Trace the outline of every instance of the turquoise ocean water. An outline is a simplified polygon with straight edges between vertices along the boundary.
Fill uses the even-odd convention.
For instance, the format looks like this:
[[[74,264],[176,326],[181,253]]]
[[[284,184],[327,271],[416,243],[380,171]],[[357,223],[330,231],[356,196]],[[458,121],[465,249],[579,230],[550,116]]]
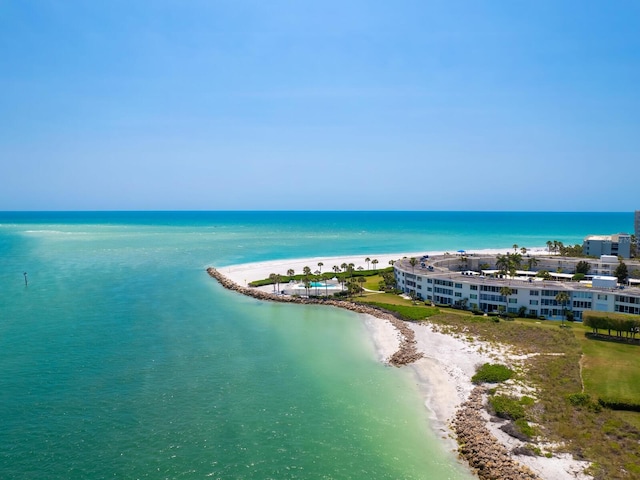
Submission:
[[[548,239],[576,244],[587,234],[631,231],[633,213],[340,212],[186,212],[0,213],[0,478],[45,478],[400,479],[466,479],[471,477],[428,425],[428,415],[409,371],[382,366],[359,318],[352,313],[328,308],[262,303],[224,290],[204,272],[205,267],[273,259],[380,253],[544,245]],[[28,272],[29,285],[25,288],[23,272]]]

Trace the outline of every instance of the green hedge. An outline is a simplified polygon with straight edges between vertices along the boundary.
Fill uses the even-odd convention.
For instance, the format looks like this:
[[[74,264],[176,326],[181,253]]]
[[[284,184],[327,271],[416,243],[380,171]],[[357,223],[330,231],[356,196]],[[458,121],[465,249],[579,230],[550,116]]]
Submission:
[[[617,399],[607,398],[602,398],[602,397],[598,399],[598,403],[602,406],[609,409],[614,410],[631,411],[636,412],[640,412],[640,404],[635,402]]]
[[[618,313],[591,311],[584,311],[582,316],[584,325],[592,328],[594,333],[598,334],[599,330],[616,331],[619,337],[623,332],[635,339],[636,333],[640,332],[640,316]]]
[[[326,271],[319,275],[323,280],[335,278],[366,277],[378,275],[387,272],[393,271],[393,267],[388,267],[383,269],[371,270],[354,271],[350,274],[346,272],[342,272],[336,273],[332,271]],[[292,276],[281,275],[279,284],[283,284],[287,283],[291,280],[301,282],[307,277],[303,274],[297,274]],[[258,280],[249,283],[250,286],[257,287],[269,285],[273,285],[275,282],[269,278]],[[312,278],[315,274],[311,274],[308,278]]]

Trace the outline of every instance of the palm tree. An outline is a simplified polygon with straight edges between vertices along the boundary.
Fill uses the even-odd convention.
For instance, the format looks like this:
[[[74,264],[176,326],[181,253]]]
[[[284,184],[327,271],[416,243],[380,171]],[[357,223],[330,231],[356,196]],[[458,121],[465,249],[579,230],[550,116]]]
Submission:
[[[345,272],[346,272],[348,266],[347,263],[342,263],[340,266],[344,273]]]
[[[496,260],[496,266],[501,274],[506,275],[507,271],[509,271],[509,270],[511,266],[510,254],[508,253],[505,255],[497,255]]]
[[[275,274],[274,279],[276,283],[278,293],[279,291],[280,293],[279,285],[282,278],[280,274]]]
[[[289,277],[293,277],[295,273],[294,269],[291,268],[287,270],[287,274]]]
[[[536,276],[544,279],[545,280],[549,280],[552,278],[550,274],[547,270],[541,270],[537,272]]]
[[[514,251],[514,253],[517,253],[518,247],[518,245],[514,243],[512,247],[513,247]]]
[[[459,269],[461,270],[465,269],[468,261],[468,259],[465,255],[461,255],[459,258]]]
[[[359,286],[355,280],[356,279],[351,278],[347,283],[347,287],[348,295],[352,297],[356,293],[357,293],[360,287]]]
[[[305,276],[303,280],[303,282],[305,289],[307,293],[307,297],[309,296],[309,292],[311,284],[311,282],[308,276]]]
[[[518,268],[520,268],[522,262],[522,258],[521,254],[517,253],[515,253],[509,256],[509,272],[511,277],[515,277]]]
[[[320,272],[322,272],[322,266],[324,265],[323,262],[318,262],[318,264],[317,264],[319,268]]]
[[[534,257],[529,257],[527,261],[530,271],[531,269],[532,271],[533,267],[537,266],[538,262],[538,259]]]
[[[369,264],[371,260],[368,256],[366,259],[365,257],[365,261],[367,264],[367,269],[369,269]]]
[[[548,248],[548,252],[551,253],[552,248],[553,244],[550,240],[546,242],[547,248]]]
[[[526,254],[528,250],[526,247],[521,247],[520,250],[522,255],[526,255]]]
[[[395,260],[389,260],[389,265],[393,266],[395,264]]]
[[[306,266],[303,269],[303,273],[306,277],[307,276],[311,274],[311,270],[310,267]]]
[[[271,273],[268,278],[272,281],[273,285],[273,290],[275,294],[276,291],[276,282],[275,277],[276,279],[276,275],[275,273]]]
[[[364,277],[361,276],[357,278],[357,282],[361,285],[359,285],[360,291],[361,293],[364,292],[364,287],[363,287],[366,280]]]
[[[340,267],[336,265],[335,264],[332,268],[333,270],[336,274],[340,272]]]
[[[378,263],[379,263],[377,259],[374,259],[370,262],[373,264],[374,268],[375,271],[376,269],[376,267]]]
[[[415,266],[417,263],[417,259],[414,257],[412,257],[409,261],[409,262],[412,267],[412,273],[416,272],[415,271]]]
[[[560,291],[555,297],[556,302],[561,305],[562,305],[562,325],[564,328],[564,324],[566,315],[566,307],[565,309],[566,304],[570,301],[570,297],[569,294],[565,291]]]

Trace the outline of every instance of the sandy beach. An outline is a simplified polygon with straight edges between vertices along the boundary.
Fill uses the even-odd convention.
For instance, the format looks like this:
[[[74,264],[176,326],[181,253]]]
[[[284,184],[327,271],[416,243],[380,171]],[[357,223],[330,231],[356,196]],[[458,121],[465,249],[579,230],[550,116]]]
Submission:
[[[424,255],[432,256],[445,254],[445,251],[424,251],[420,252],[373,254],[327,257],[318,257],[298,259],[288,259],[241,264],[222,267],[218,269],[225,276],[239,285],[245,286],[251,281],[268,278],[271,273],[285,275],[289,269],[293,269],[296,274],[301,274],[306,265],[314,272],[319,269],[323,272],[330,272],[334,266],[353,263],[357,270],[359,266],[366,270],[380,269],[389,267],[389,261],[394,261],[406,257],[414,257],[419,258]],[[464,254],[471,255],[493,254],[511,252],[513,248],[505,247],[506,248],[494,249],[468,250]],[[545,248],[541,247],[530,248],[526,253],[534,255],[548,254]],[[378,260],[377,264],[364,262],[366,258]],[[318,263],[323,263],[321,268]],[[454,252],[447,252],[453,254]]]
[[[453,450],[457,445],[451,424],[457,412],[470,395],[474,387],[470,380],[478,367],[484,363],[497,361],[516,367],[523,359],[511,351],[508,346],[490,345],[479,341],[456,337],[438,332],[436,327],[426,324],[408,324],[415,334],[416,348],[424,357],[404,368],[411,368],[426,407],[431,414],[432,427]],[[378,268],[389,267],[389,260],[396,260],[403,257],[419,257],[426,254],[431,255],[442,254],[445,252],[412,252],[399,254],[388,254],[282,260],[221,267],[218,272],[242,287],[251,281],[266,278],[272,273],[283,274],[292,267],[299,274],[306,265],[314,272],[318,267],[318,261],[323,263],[322,271],[330,271],[335,264],[350,263],[367,268],[365,258],[378,259]],[[569,456],[555,455],[551,458],[516,455],[510,455],[516,462],[527,467],[542,479],[590,479],[581,472],[588,466],[587,462],[576,461]],[[380,362],[386,362],[398,348],[401,336],[396,328],[387,320],[372,315],[360,314],[376,348]],[[523,443],[501,431],[486,413],[484,420],[488,431],[509,451]],[[509,248],[466,252],[472,254],[505,253]],[[547,253],[543,248],[533,248],[528,251],[533,254]],[[525,385],[519,385],[514,388],[530,388]]]

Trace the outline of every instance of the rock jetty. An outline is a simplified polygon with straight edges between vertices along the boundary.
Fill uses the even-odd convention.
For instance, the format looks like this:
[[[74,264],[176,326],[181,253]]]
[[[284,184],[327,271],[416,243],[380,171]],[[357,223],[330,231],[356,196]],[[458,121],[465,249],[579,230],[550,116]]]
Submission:
[[[479,386],[474,388],[467,401],[463,403],[457,412],[452,423],[454,431],[458,438],[460,455],[467,460],[469,464],[476,472],[480,479],[538,480],[541,478],[529,469],[516,462],[510,455],[508,451],[489,431],[486,426],[486,422],[482,415],[484,408],[484,399],[485,387]]]
[[[333,306],[364,314],[369,314],[389,321],[398,331],[400,338],[400,348],[388,360],[389,365],[400,366],[413,363],[424,356],[416,350],[415,333],[405,323],[390,312],[381,310],[372,306],[331,298],[306,298],[274,294],[254,288],[241,286],[226,277],[213,267],[209,267],[207,271],[210,276],[215,279],[225,288],[261,300],[286,303]]]

